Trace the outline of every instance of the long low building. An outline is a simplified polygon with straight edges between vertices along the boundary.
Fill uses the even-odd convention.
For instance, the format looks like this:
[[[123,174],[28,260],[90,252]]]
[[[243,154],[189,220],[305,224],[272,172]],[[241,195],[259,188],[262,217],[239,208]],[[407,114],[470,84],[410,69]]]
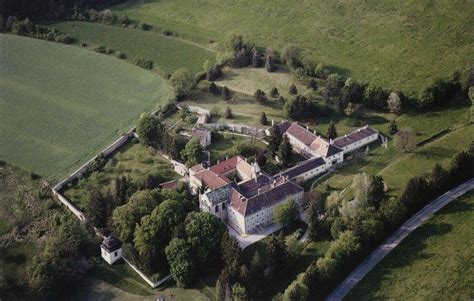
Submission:
[[[371,127],[365,126],[343,136],[336,138],[332,143],[337,147],[343,150],[344,154],[352,152],[373,142],[377,140],[379,136],[379,132]]]

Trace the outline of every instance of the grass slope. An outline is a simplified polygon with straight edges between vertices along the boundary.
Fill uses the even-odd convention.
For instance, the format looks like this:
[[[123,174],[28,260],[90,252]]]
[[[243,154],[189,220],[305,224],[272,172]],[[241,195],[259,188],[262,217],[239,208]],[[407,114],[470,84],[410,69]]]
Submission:
[[[0,159],[45,176],[50,180],[56,180],[95,154],[113,141],[122,133],[131,126],[143,111],[151,109],[174,96],[165,81],[151,73],[114,58],[75,47],[10,35],[1,34],[0,39],[1,50],[0,63],[0,90],[2,101],[0,105]]]
[[[472,300],[474,296],[474,263],[472,254],[474,253],[474,236],[472,232],[474,225],[474,191],[453,202],[439,212],[431,219],[414,231],[365,277],[352,291],[346,300],[376,299],[421,300]]]
[[[61,32],[67,33],[80,41],[84,41],[90,43],[107,47],[123,52],[132,60],[136,58],[150,59],[155,63],[155,67],[163,74],[170,74],[178,68],[185,67],[194,73],[202,70],[203,63],[207,60],[214,60],[215,54],[208,50],[185,41],[154,32],[149,32],[99,24],[95,23],[77,22],[56,22],[54,23],[48,23],[48,26],[57,28]]]
[[[261,46],[271,46],[280,49],[290,42],[298,43],[304,50],[304,54],[318,62],[322,62],[336,71],[359,79],[368,80],[392,89],[401,89],[411,94],[418,91],[437,77],[450,75],[455,68],[463,67],[474,59],[474,1],[453,1],[407,0],[402,3],[397,0],[376,1],[318,0],[296,2],[288,0],[267,1],[261,0],[224,1],[215,0],[197,1],[175,0],[155,0],[141,1],[137,0],[115,7],[116,11],[125,12],[133,18],[156,24],[164,28],[176,31],[184,37],[205,43],[212,39],[223,41],[228,34],[235,32],[241,33],[247,38]]]

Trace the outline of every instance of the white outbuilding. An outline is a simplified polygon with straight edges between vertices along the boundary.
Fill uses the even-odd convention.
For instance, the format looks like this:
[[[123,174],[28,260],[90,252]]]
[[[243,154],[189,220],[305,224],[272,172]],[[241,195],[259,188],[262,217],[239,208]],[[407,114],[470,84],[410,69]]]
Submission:
[[[105,238],[102,243],[100,247],[101,247],[101,255],[104,260],[111,265],[112,264],[118,260],[122,258],[123,252],[120,241],[116,238],[114,236],[110,236],[106,238]]]

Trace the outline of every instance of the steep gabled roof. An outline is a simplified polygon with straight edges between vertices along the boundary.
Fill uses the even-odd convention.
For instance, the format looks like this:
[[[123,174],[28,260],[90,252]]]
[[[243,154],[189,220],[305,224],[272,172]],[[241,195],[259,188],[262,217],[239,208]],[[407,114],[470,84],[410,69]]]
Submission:
[[[266,207],[270,207],[277,204],[294,195],[304,191],[304,189],[298,185],[291,181],[287,181],[282,184],[275,187],[260,194],[256,195],[248,200],[246,210],[244,215],[250,215]]]
[[[292,122],[287,120],[285,121],[280,122],[282,123],[277,124],[277,126],[279,130],[280,134],[284,134],[292,124]]]
[[[291,135],[300,141],[304,144],[309,147],[312,143],[317,137],[317,136],[307,129],[295,122],[293,122],[286,132],[286,133]]]
[[[206,185],[209,189],[213,190],[221,187],[231,182],[230,180],[223,176],[219,175],[216,174],[209,170],[205,169],[195,174],[194,176]]]
[[[360,128],[346,135],[339,137],[335,139],[333,144],[338,147],[341,148],[354,143],[358,141],[378,133],[378,131],[368,126],[364,126],[366,127]]]
[[[318,137],[311,143],[310,148],[313,150],[321,156],[326,158],[331,156],[342,151],[342,150],[335,146],[330,144],[328,141],[320,137]]]
[[[231,201],[231,205],[236,211],[245,216],[250,215],[266,207],[270,207],[279,203],[288,198],[304,191],[305,190],[290,180],[285,182],[252,197],[248,198],[244,197],[242,194],[235,190],[232,192]]]

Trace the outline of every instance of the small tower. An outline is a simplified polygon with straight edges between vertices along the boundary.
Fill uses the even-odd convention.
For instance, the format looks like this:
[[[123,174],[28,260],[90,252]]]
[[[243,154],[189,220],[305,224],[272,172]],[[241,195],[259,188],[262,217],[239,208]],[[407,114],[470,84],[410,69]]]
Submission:
[[[252,165],[252,177],[255,179],[260,175],[261,171],[261,169],[258,163],[256,162],[255,161]]]
[[[112,264],[121,258],[122,258],[123,250],[122,252],[121,244],[119,240],[113,236],[108,236],[110,237],[105,238],[102,243],[100,247],[101,247],[101,255],[104,260],[111,265]]]

